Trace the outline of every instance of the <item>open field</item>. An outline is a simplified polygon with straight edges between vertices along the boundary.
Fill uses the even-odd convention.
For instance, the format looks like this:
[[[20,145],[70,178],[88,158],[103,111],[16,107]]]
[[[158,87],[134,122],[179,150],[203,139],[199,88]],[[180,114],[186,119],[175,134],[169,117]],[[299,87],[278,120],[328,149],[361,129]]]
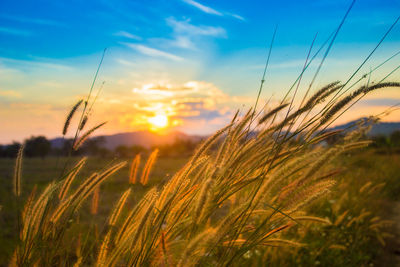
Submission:
[[[14,211],[15,207],[15,201],[12,191],[12,180],[15,163],[15,159],[6,159],[2,158],[0,161],[0,177],[2,185],[0,189],[0,205],[2,205],[0,220],[1,233],[0,252],[0,263],[8,262],[10,255],[13,250],[14,240],[16,231],[15,226],[16,215]],[[61,172],[66,161],[66,157],[58,159],[49,157],[44,159],[38,158],[25,158],[23,161],[23,170],[22,193],[24,202],[36,184],[39,191],[43,190],[46,185],[60,177]],[[101,186],[101,196],[99,200],[99,210],[96,219],[102,222],[109,213],[113,206],[122,192],[126,190],[129,186],[128,182],[129,178],[129,169],[125,167],[114,175]],[[142,198],[145,192],[150,188],[161,183],[183,166],[187,159],[185,158],[159,158],[156,164],[157,168],[154,168],[151,174],[151,178],[147,186],[137,185],[132,185],[134,189],[131,200],[135,203]],[[82,178],[102,169],[111,163],[115,163],[114,159],[91,158],[87,161],[87,165],[81,172],[80,177]],[[71,165],[75,164],[81,158],[73,158],[69,161]],[[58,167],[55,166],[58,161]],[[90,210],[87,207],[86,211]]]
[[[379,217],[385,220],[393,220],[398,214],[395,209],[399,207],[400,194],[400,154],[391,154],[377,153],[372,149],[344,154],[332,164],[342,171],[336,178],[339,184],[333,188],[331,193],[314,203],[309,209],[313,215],[328,219],[332,225],[306,223],[302,226],[297,226],[287,232],[287,237],[294,237],[307,245],[303,247],[293,248],[271,248],[275,253],[260,253],[261,251],[245,254],[244,262],[253,258],[249,263],[255,263],[254,258],[258,258],[258,263],[270,262],[274,265],[291,266],[295,264],[305,266],[317,265],[326,266],[358,266],[372,264],[389,266],[395,263],[396,241],[400,238],[399,234],[390,223],[379,229],[378,235],[371,227],[373,218]],[[0,262],[4,263],[8,261],[12,253],[15,242],[15,214],[13,210],[15,206],[12,191],[12,180],[14,164],[14,159],[0,159],[0,176],[2,185],[0,195],[0,202],[2,206],[0,226],[1,232]],[[34,158],[24,158],[23,165],[22,196],[25,200],[36,183],[40,191],[50,182],[58,177],[66,158],[60,159],[56,168],[57,159],[53,158],[40,159]],[[82,224],[86,221],[95,221],[101,226],[120,194],[128,188],[129,168],[124,167],[101,186],[98,213],[95,215],[81,214]],[[132,203],[138,202],[149,188],[163,183],[181,167],[188,160],[185,158],[159,158],[155,164],[148,185],[131,185],[133,190],[131,197]],[[91,158],[78,178],[99,170],[110,163],[111,159]],[[88,214],[90,209],[88,204],[84,209]],[[72,158],[71,163],[76,162],[79,158]],[[340,218],[345,212],[345,218]],[[264,255],[271,255],[265,259]]]

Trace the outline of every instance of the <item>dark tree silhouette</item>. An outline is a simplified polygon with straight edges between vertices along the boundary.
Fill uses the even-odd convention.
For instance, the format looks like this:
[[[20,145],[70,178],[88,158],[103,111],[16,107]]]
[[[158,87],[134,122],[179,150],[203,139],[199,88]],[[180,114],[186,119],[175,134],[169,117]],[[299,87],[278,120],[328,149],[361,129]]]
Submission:
[[[13,143],[8,145],[2,146],[1,153],[1,157],[5,157],[14,158],[16,157],[19,149],[21,145],[20,143],[14,141]]]
[[[92,156],[96,156],[100,154],[100,151],[102,147],[102,145],[105,142],[104,137],[98,137],[96,138],[92,138],[87,140],[84,144],[82,148],[82,152],[85,154]]]
[[[25,147],[24,151],[26,156],[29,157],[39,157],[43,158],[47,156],[49,153],[51,149],[51,144],[49,140],[45,137],[44,136],[40,136],[36,137],[32,136],[32,137],[26,140],[25,143]]]
[[[390,135],[390,139],[392,146],[396,147],[400,147],[400,131],[398,130],[396,131],[395,131]]]
[[[127,146],[121,145],[115,148],[116,157],[117,156],[123,158],[129,157],[130,153],[129,152],[129,148]]]

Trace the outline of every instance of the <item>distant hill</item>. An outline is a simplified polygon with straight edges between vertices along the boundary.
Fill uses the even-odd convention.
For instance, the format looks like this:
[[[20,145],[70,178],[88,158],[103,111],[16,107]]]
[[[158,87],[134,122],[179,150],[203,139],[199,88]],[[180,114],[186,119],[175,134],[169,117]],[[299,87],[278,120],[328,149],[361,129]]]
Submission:
[[[113,150],[117,147],[121,145],[128,146],[138,145],[142,146],[146,148],[150,148],[154,146],[174,143],[177,140],[190,140],[196,142],[200,141],[204,138],[203,136],[191,135],[176,131],[163,134],[159,134],[154,132],[146,131],[135,131],[137,132],[120,133],[112,135],[98,136],[92,138],[104,138],[104,142],[102,146],[108,149]],[[61,147],[63,143],[63,138],[56,138],[51,140],[50,140],[53,147]]]
[[[120,133],[112,135],[98,136],[92,138],[104,138],[103,146],[108,149],[112,150],[121,145],[128,146],[139,145],[148,148],[159,145],[170,144],[174,143],[177,140],[189,140],[197,142],[205,138],[205,136],[189,135],[178,131],[170,132],[166,134],[160,134],[148,131],[135,131],[137,132]],[[372,128],[368,134],[369,136],[384,135],[389,135],[393,132],[400,129],[400,122],[380,122],[373,125]],[[346,129],[355,124],[361,120],[366,120],[366,118],[361,118],[361,119],[352,121],[344,124],[333,127],[332,130]],[[50,140],[53,147],[59,148],[63,145],[63,138],[56,138],[51,140]]]
[[[380,123],[372,124],[371,130],[366,134],[369,136],[386,135],[386,136],[391,134],[392,132],[396,131],[400,131],[400,122],[378,122]],[[367,118],[362,118],[357,120],[356,120],[331,128],[333,130],[339,130],[348,128],[354,125],[358,122],[360,121],[367,120]]]

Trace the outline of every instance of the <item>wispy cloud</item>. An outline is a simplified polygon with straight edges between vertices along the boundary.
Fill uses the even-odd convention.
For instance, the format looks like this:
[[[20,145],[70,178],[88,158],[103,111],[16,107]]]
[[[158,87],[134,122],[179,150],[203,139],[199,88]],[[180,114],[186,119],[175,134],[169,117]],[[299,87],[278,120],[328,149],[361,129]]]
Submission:
[[[122,43],[133,49],[145,55],[153,57],[159,57],[168,59],[176,61],[181,61],[184,59],[183,58],[170,53],[153,48],[146,46],[138,44],[124,43]]]
[[[136,67],[137,65],[137,63],[121,58],[117,58],[116,61],[117,62],[120,64],[125,65],[123,66]]]
[[[197,26],[189,23],[189,20],[181,21],[179,21],[172,17],[168,18],[167,19],[167,24],[171,27],[172,27],[175,33],[177,33],[189,35],[202,35],[207,36],[222,37],[226,37],[226,33],[225,29],[221,27],[208,26],[200,25],[202,26]]]
[[[31,18],[19,16],[13,16],[5,14],[0,14],[0,18],[3,18],[9,20],[16,21],[24,23],[30,23],[43,25],[60,26],[65,27],[66,25],[60,22],[54,20],[38,18]]]
[[[246,20],[241,16],[233,13],[226,12],[222,12],[208,6],[202,4],[196,1],[192,0],[181,0],[184,2],[208,14],[210,14],[220,16],[230,16],[239,20],[244,21]]]
[[[245,18],[237,14],[229,13],[226,14],[230,16],[231,16],[237,19],[242,21],[246,21]]]
[[[137,40],[142,40],[142,38],[141,37],[130,33],[126,31],[119,31],[113,34],[115,36],[127,38]]]
[[[168,90],[168,86],[164,86],[156,85],[151,83],[149,84],[145,84],[140,88],[133,88],[132,91],[133,93],[141,95],[141,96],[146,95],[150,95],[162,97],[166,97],[173,96],[174,94],[172,91]]]
[[[227,34],[225,29],[221,27],[210,26],[200,25],[195,25],[190,23],[190,19],[182,20],[178,20],[173,17],[166,18],[167,25],[172,28],[173,32],[172,37],[174,39],[158,38],[154,38],[151,40],[158,42],[162,42],[164,47],[175,47],[193,50],[198,50],[197,44],[202,41],[201,38],[204,37],[227,38]]]
[[[185,36],[177,36],[175,39],[170,42],[170,45],[175,46],[181,48],[189,49],[193,49],[195,48],[195,44],[191,41],[189,37]]]
[[[5,27],[0,27],[0,35],[1,33],[6,34],[8,34],[20,36],[29,36],[33,34],[31,32],[18,29]]]
[[[191,0],[184,0],[182,1],[206,13],[221,16],[223,16],[224,15],[220,12],[210,7],[204,5],[198,2]]]

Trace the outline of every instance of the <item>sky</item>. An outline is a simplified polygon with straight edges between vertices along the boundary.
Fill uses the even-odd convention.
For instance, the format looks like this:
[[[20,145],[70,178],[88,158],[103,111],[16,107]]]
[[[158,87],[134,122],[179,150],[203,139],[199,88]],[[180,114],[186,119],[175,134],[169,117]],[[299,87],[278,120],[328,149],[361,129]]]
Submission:
[[[104,134],[142,130],[158,130],[164,127],[192,134],[208,134],[225,125],[230,120],[237,109],[245,110],[254,105],[273,33],[277,28],[260,103],[276,104],[300,73],[312,41],[316,35],[312,53],[316,51],[337,27],[350,5],[350,0],[277,1],[201,0],[141,0],[35,1],[1,0],[0,7],[0,143],[23,140],[31,135],[45,135],[50,138],[60,136],[67,113],[76,102],[87,95],[103,52],[107,48],[93,91],[93,98],[100,89],[89,123],[95,125],[104,121],[109,121],[99,133]],[[355,4],[337,37],[312,88],[314,90],[334,80],[346,81],[375,46],[400,14],[400,2],[396,0],[359,0]],[[377,114],[400,102],[400,89],[392,88],[372,93],[348,112],[338,123],[364,116]],[[382,44],[355,77],[355,80],[400,50],[400,24],[394,27]],[[371,75],[371,80],[378,81],[400,64],[400,54]],[[324,50],[311,64],[300,85],[300,93],[304,93],[323,55]],[[400,113],[394,112],[383,120],[398,121]],[[388,80],[400,80],[400,71],[394,73]]]

